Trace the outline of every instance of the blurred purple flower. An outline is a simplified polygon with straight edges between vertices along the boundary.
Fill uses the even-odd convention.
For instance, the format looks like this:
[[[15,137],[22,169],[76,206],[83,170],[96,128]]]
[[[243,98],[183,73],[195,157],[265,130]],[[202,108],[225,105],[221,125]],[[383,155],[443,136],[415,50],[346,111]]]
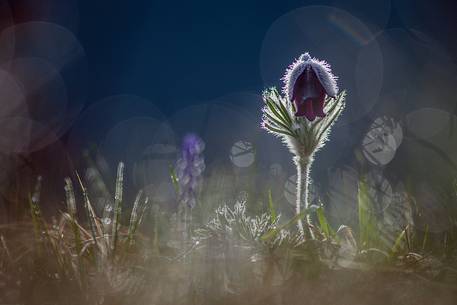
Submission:
[[[309,121],[313,121],[317,117],[325,118],[324,108],[325,96],[327,95],[334,98],[338,92],[338,88],[336,82],[337,78],[332,73],[329,65],[324,61],[320,61],[315,58],[311,58],[308,53],[304,53],[289,67],[283,79],[285,84],[284,91],[289,101],[294,103],[295,107],[295,116],[300,117],[305,116]]]
[[[192,208],[196,205],[197,195],[201,185],[202,178],[202,174],[205,168],[205,164],[203,154],[205,147],[203,140],[198,136],[194,134],[189,134],[184,137],[181,150],[181,156],[178,160],[176,167],[176,173],[179,183],[179,200],[191,208]]]

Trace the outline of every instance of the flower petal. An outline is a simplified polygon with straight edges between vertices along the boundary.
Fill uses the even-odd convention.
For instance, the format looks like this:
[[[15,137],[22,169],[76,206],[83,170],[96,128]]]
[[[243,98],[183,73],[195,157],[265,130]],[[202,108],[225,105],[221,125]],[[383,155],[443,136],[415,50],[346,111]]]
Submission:
[[[297,110],[295,114],[296,117],[301,117],[305,116],[309,121],[313,121],[316,117],[315,110],[314,112],[313,105],[313,101],[310,99],[308,99],[304,101],[303,100],[299,101],[295,100],[295,104]]]
[[[326,94],[331,97],[335,97],[338,94],[337,77],[333,75],[330,66],[327,62],[319,60],[315,58],[311,58],[309,54],[305,53],[298,59],[290,65],[285,74],[283,78],[284,84],[283,90],[287,97],[290,101],[294,100],[294,88],[297,82],[299,82],[299,77],[304,73],[305,69],[312,69],[319,83],[323,88]]]
[[[308,99],[304,101],[305,107],[305,117],[310,121],[315,121],[313,120],[317,117],[316,116],[315,112],[313,108],[313,103],[311,99]]]
[[[297,79],[293,87],[293,99],[304,100],[311,98],[311,99],[319,97],[323,94],[325,94],[325,90],[316,75],[316,74],[309,64],[300,75]]]
[[[312,100],[313,105],[313,109],[316,116],[322,118],[326,116],[326,115],[324,112],[324,106],[325,98],[325,94],[320,94],[322,95]]]

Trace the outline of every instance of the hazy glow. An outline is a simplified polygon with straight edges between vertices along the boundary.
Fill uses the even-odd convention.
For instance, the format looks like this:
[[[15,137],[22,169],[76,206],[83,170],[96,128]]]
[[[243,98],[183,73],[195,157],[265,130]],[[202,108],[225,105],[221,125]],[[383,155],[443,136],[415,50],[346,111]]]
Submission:
[[[367,114],[371,109],[378,99],[382,83],[383,68],[382,63],[382,55],[374,35],[364,23],[346,11],[337,8],[326,6],[309,6],[294,10],[278,18],[269,29],[264,39],[260,55],[260,65],[262,77],[267,86],[278,85],[283,72],[289,63],[291,58],[295,58],[305,51],[315,54],[319,54],[319,58],[324,58],[331,63],[333,72],[339,76],[339,86],[347,90],[351,101],[348,105],[340,124],[353,122]]]
[[[345,168],[335,170],[329,173],[329,180],[328,201],[327,203],[329,214],[334,223],[347,225],[353,227],[357,213],[357,203],[358,187],[359,175],[355,169],[348,167],[343,167]]]
[[[429,108],[421,108],[407,114],[406,118],[407,128],[417,136],[424,139],[428,139],[432,138],[441,132],[445,131],[449,131],[449,127],[454,116],[447,112],[439,109]]]
[[[0,63],[6,74],[2,73],[0,79],[0,87],[3,95],[14,95],[12,100],[5,102],[7,111],[11,105],[17,105],[21,110],[15,109],[10,113],[4,114],[3,119],[7,116],[14,121],[34,127],[30,129],[31,134],[22,138],[27,142],[20,144],[22,152],[30,152],[38,150],[54,142],[68,130],[82,108],[85,95],[85,84],[87,69],[84,52],[74,34],[59,25],[45,22],[28,22],[8,27],[0,33],[0,44],[3,48],[0,52]],[[20,86],[21,93],[15,92],[13,81]],[[14,47],[14,59],[7,49]],[[27,133],[26,128],[18,133]],[[16,100],[22,95],[21,102]],[[9,150],[4,145],[3,150]]]

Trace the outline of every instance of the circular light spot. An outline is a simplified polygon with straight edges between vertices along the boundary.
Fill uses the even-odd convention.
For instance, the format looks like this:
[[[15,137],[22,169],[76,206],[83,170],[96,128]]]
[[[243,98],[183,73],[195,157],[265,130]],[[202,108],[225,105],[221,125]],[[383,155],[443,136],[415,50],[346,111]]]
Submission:
[[[235,166],[243,168],[251,166],[254,163],[255,159],[255,150],[252,144],[252,143],[245,141],[237,141],[232,147],[230,151],[230,159],[231,161]]]
[[[133,166],[133,179],[134,185],[138,188],[144,188],[146,194],[152,199],[162,202],[166,202],[175,198],[175,192],[171,178],[170,179],[171,173],[170,169],[176,164],[177,152],[176,146],[168,144],[159,143],[155,143],[146,147],[139,158],[135,162]]]
[[[79,22],[79,17],[78,0],[72,0],[59,1],[49,0],[42,0],[38,1],[32,0],[15,0],[13,5],[16,10],[21,12],[17,21],[18,24],[32,20],[37,20],[56,23],[65,27],[77,33]]]
[[[7,61],[11,60],[14,56],[15,48],[15,39],[14,35],[10,35],[6,38],[1,40],[0,49],[0,64]],[[8,0],[0,0],[0,32],[7,28],[11,27],[14,23],[11,8]],[[0,35],[1,37],[1,32]]]
[[[215,102],[187,107],[180,110],[171,117],[169,121],[178,138],[183,138],[186,134],[193,133],[198,134],[206,144],[205,154],[205,158],[209,163],[218,161],[222,161],[221,156],[225,156],[231,151],[233,144],[241,139],[250,143],[256,143],[257,136],[260,131],[259,124],[257,124],[258,119],[252,117],[242,109],[229,104],[221,103],[216,100]],[[227,156],[225,160],[229,160]]]
[[[122,121],[121,121],[108,131],[103,141],[100,146],[102,155],[108,160],[108,163],[117,164],[122,161],[128,167],[136,161],[140,159],[143,152],[146,147],[151,144],[151,140],[150,135],[154,134],[161,122],[155,119],[146,117],[137,117]]]
[[[343,224],[354,228],[356,224],[357,214],[358,190],[359,176],[356,170],[350,167],[344,167],[333,170],[329,174],[329,181],[327,209],[330,217],[337,225]]]
[[[28,112],[27,106],[25,102],[25,94],[24,90],[19,82],[8,71],[0,69],[0,89],[2,100],[2,107],[0,107],[0,119],[7,117],[22,116],[26,117]]]
[[[373,164],[379,166],[383,166],[387,164],[394,158],[397,147],[397,143],[394,136],[383,126],[379,127],[378,123],[374,123],[370,128],[370,129],[365,136],[362,142],[362,151],[366,159]]]
[[[67,29],[59,25],[53,23],[38,21],[17,24],[9,27],[2,31],[0,35],[0,46],[7,45],[10,41],[14,39],[14,54],[16,59],[29,58],[36,58],[48,63],[58,72],[66,85],[67,97],[70,101],[66,106],[66,115],[67,127],[73,122],[84,106],[87,90],[87,77],[88,69],[84,50],[74,34]],[[5,64],[11,60],[7,53],[0,50],[0,63]]]
[[[167,181],[162,181],[157,184],[153,185],[148,185],[143,188],[145,194],[150,200],[156,204],[168,205],[169,206],[176,201],[176,192],[172,184]]]
[[[111,217],[106,217],[102,219],[103,223],[103,224],[108,225],[110,225],[112,221]]]
[[[390,1],[380,0],[368,1],[370,2],[362,1],[331,1],[334,6],[338,7],[347,11],[359,18],[370,23],[367,25],[374,29],[384,28],[388,23],[391,12],[391,8],[392,6]]]
[[[7,153],[26,153],[34,151],[43,145],[43,139],[46,139],[46,143],[52,143],[58,141],[58,137],[46,126],[41,123],[28,118],[16,117],[10,117],[1,119],[0,120],[0,130],[2,130],[2,136],[0,140],[0,151]]]
[[[70,125],[67,114],[68,103],[66,86],[58,71],[50,63],[38,58],[21,58],[10,62],[6,64],[8,68],[10,75],[14,76],[16,81],[20,86],[24,94],[23,105],[19,106],[21,109],[26,107],[27,112],[15,110],[16,114],[10,114],[10,116],[20,116],[24,119],[30,119],[48,129],[50,133],[49,135],[37,133],[32,129],[31,139],[33,146],[28,146],[29,152],[38,150],[52,143],[65,132],[67,131]]]
[[[423,139],[430,139],[448,127],[453,119],[453,115],[445,111],[439,109],[431,108],[422,108],[409,113],[406,117],[406,125],[409,130],[415,135]]]
[[[75,153],[74,159],[79,159],[82,150],[92,145],[101,146],[112,129],[121,122],[134,118],[142,117],[158,121],[160,123],[164,121],[164,116],[156,106],[149,100],[139,97],[131,95],[118,95],[105,98],[93,104],[82,113],[74,124],[70,133],[67,141],[70,152]],[[164,127],[160,124],[149,136],[152,142],[158,137],[157,131]],[[147,138],[144,134],[145,131],[142,131],[143,135]]]
[[[4,43],[4,41],[10,41],[14,36],[15,40],[15,54],[16,58],[29,57],[34,57],[41,58],[53,64],[59,70],[73,63],[80,58],[84,56],[84,51],[74,34],[67,29],[59,25],[53,23],[38,21],[33,21],[14,25],[4,30],[0,35],[0,43]],[[4,63],[5,58],[0,58]]]
[[[381,128],[383,129],[385,133],[390,134],[394,137],[396,144],[396,149],[398,149],[401,144],[403,140],[403,130],[399,122],[392,118],[387,116],[382,116],[384,117],[379,117],[373,122],[372,127],[373,128]]]
[[[421,35],[416,32],[395,28],[385,30],[377,35],[376,39],[382,51],[383,57],[384,74],[382,91],[384,96],[389,96],[394,103],[391,106],[395,108],[396,113],[401,112],[408,112],[421,107],[434,107],[454,111],[455,105],[454,100],[456,80],[455,77],[457,69],[453,57],[448,55],[440,46],[428,40],[424,40]]]

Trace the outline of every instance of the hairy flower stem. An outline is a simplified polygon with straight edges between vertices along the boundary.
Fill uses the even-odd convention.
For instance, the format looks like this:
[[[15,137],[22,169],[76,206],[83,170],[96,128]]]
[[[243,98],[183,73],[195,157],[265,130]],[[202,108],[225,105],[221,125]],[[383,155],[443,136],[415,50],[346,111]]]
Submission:
[[[296,206],[296,215],[300,215],[302,205],[306,210],[309,206],[308,201],[309,173],[312,162],[312,158],[305,156],[295,156],[294,161],[296,165],[297,171],[297,183]],[[301,233],[305,235],[306,238],[314,239],[314,235],[310,226],[310,217],[308,213],[302,222],[302,218],[298,219],[298,227]]]

